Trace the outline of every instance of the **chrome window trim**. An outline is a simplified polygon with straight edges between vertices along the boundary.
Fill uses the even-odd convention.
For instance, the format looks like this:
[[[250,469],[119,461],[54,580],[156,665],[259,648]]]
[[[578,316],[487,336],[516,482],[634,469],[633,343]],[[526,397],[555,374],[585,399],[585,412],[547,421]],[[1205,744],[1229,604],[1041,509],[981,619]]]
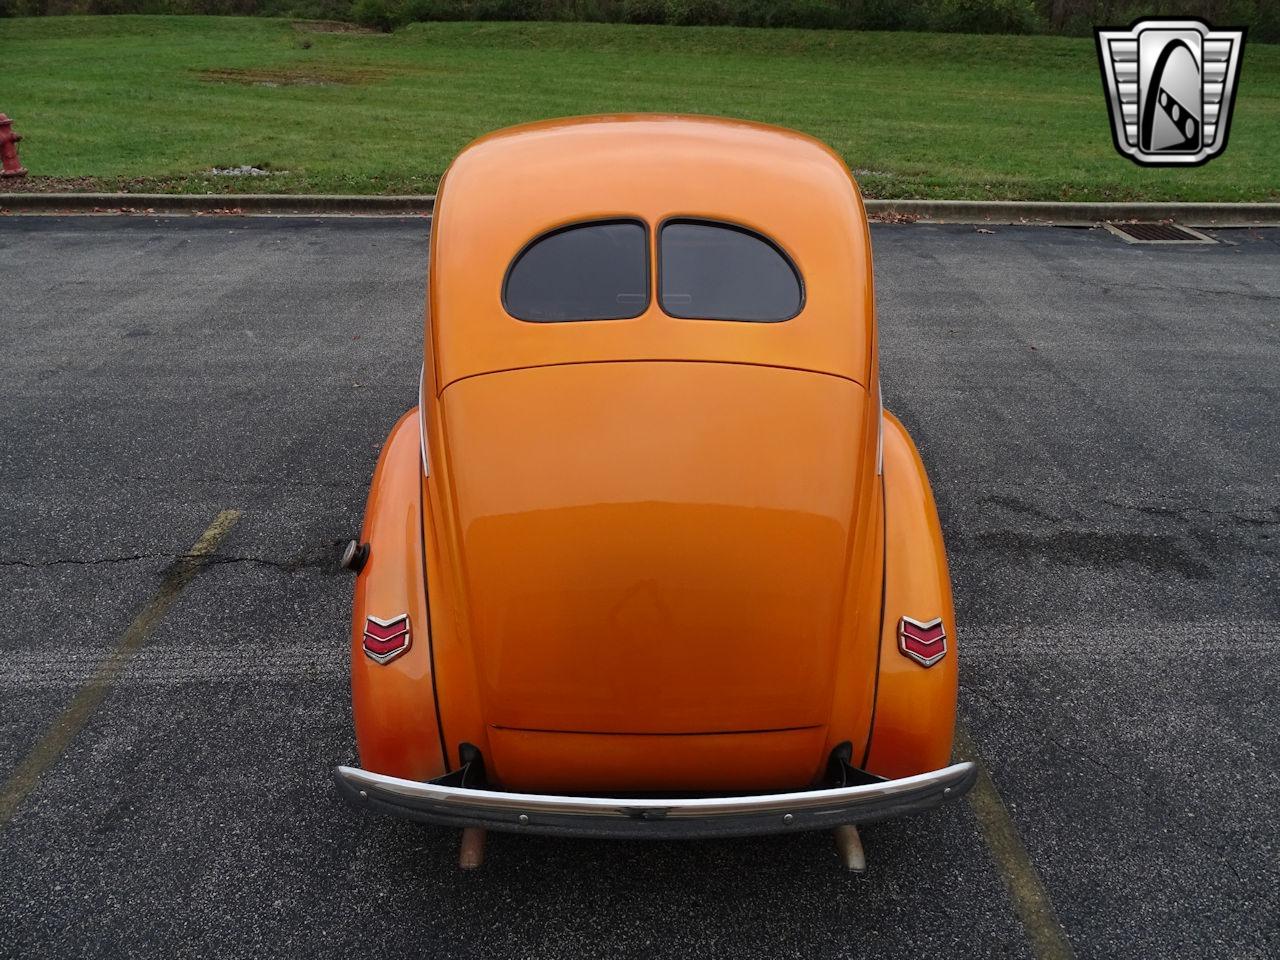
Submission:
[[[423,395],[425,375],[425,362],[420,368],[420,373],[418,397],[418,404],[420,435],[420,448],[423,476],[430,476],[428,451],[425,425],[426,415],[425,405],[423,401]]]
[[[878,408],[877,431],[876,472],[877,477],[883,475],[884,420],[884,409],[880,377],[877,372],[877,400]]]

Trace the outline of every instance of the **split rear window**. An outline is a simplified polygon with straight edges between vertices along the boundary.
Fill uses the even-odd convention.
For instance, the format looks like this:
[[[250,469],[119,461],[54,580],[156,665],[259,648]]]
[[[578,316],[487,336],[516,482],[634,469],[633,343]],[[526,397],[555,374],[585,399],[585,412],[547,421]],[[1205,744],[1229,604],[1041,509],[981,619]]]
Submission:
[[[621,219],[575,224],[549,232],[530,242],[511,263],[503,288],[503,304],[511,316],[531,323],[627,319],[641,316],[650,305],[649,232],[642,221]],[[661,309],[674,318],[771,323],[795,317],[803,307],[804,289],[798,270],[777,244],[762,235],[733,224],[681,218],[664,221],[658,236],[658,296]]]
[[[649,306],[648,234],[643,222],[620,220],[585,223],[562,228],[537,238],[519,254],[508,270],[503,293],[504,307],[514,318],[532,322],[550,322],[627,319],[640,316]]]
[[[798,315],[803,304],[803,289],[797,269],[776,244],[761,235],[735,225],[693,220],[670,220],[662,226],[659,239],[660,261],[659,273],[660,303],[665,313],[678,318],[759,322],[781,322]]]

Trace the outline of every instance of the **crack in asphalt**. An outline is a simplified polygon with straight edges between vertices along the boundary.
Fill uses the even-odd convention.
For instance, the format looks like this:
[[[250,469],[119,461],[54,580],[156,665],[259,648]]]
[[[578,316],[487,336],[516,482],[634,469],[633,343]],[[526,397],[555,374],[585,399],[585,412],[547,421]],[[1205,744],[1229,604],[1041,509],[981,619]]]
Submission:
[[[1155,517],[1189,520],[1193,517],[1224,518],[1241,525],[1256,526],[1280,526],[1280,505],[1261,508],[1249,515],[1235,510],[1219,510],[1195,506],[1170,506],[1155,504],[1128,503],[1110,498],[1102,498],[1093,505],[1104,505],[1126,511],[1132,511]],[[1036,517],[1049,523],[1064,523],[1079,522],[1089,511],[1076,509],[1069,514],[1056,514],[1013,496],[1001,494],[990,494],[982,498],[983,502],[1014,512]]]
[[[236,556],[215,554],[205,559],[208,565],[215,565],[239,563],[247,563],[260,565],[291,572],[306,569],[326,569],[334,573],[342,571],[335,560],[312,557],[297,558],[290,560],[276,560],[268,558],[251,556]]]
[[[84,559],[78,558],[59,558],[31,561],[16,559],[0,559],[0,567],[15,567],[36,569],[61,565],[92,565],[134,562],[148,560],[165,560],[172,561],[184,558],[190,558],[190,555],[159,554],[136,554],[122,556]]]
[[[244,478],[220,476],[182,477],[183,485],[206,485],[236,487],[259,487],[311,489],[368,489],[368,479],[323,481],[276,478]],[[60,481],[100,483],[108,482],[173,484],[173,477],[113,474],[107,476],[91,475],[76,476],[61,472],[59,477]],[[47,481],[49,476],[42,474],[25,475],[7,475],[6,479],[12,481]]]
[[[91,558],[54,558],[31,561],[18,559],[0,559],[0,568],[9,567],[38,569],[63,565],[86,566],[152,561],[178,562],[183,561],[196,561],[199,566],[208,566],[241,563],[255,564],[292,572],[304,569],[339,569],[335,561],[316,557],[304,557],[287,560],[279,560],[263,557],[244,555],[210,554],[206,555],[161,553],[144,553],[109,557]]]
[[[1215,510],[1203,507],[1187,506],[1170,506],[1135,504],[1104,498],[1101,503],[1120,509],[1137,511],[1153,516],[1186,518],[1190,515],[1227,518],[1241,524],[1271,526],[1280,524],[1280,505],[1265,509],[1273,516],[1248,516],[1232,510]]]

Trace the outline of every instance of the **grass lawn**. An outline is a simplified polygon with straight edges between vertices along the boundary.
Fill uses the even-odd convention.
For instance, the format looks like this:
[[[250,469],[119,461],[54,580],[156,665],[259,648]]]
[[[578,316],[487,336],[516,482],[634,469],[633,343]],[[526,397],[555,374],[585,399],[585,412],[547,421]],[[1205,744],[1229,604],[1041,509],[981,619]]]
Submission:
[[[14,118],[30,179],[0,185],[4,189],[394,193],[431,193],[451,158],[471,139],[492,129],[536,118],[625,111],[683,112],[737,116],[798,128],[829,142],[854,169],[867,196],[881,197],[1125,200],[1280,200],[1280,45],[1247,45],[1229,150],[1204,167],[1186,170],[1142,169],[1116,155],[1112,144],[1093,43],[1090,39],[536,23],[417,24],[391,35],[323,31],[313,24],[251,18],[151,17],[0,19],[0,110]],[[269,168],[271,177],[212,177],[210,167]]]

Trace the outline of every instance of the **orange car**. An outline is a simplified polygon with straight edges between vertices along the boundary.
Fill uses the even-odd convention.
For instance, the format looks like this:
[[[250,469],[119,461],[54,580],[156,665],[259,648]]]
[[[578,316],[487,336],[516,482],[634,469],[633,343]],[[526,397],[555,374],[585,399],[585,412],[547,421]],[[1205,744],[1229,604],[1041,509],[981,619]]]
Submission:
[[[420,402],[394,426],[374,473],[361,539],[349,544],[343,563],[356,571],[351,681],[361,768],[339,767],[336,781],[349,800],[371,809],[462,828],[474,864],[485,829],[622,838],[723,836],[836,828],[848,863],[858,863],[856,823],[928,808],[965,792],[976,775],[971,763],[950,764],[957,690],[954,617],[943,542],[927,476],[909,435],[881,406],[869,231],[861,197],[843,161],[821,142],[791,131],[743,122],[672,116],[618,116],[545,122],[499,131],[469,145],[450,167],[439,190],[432,232]]]

